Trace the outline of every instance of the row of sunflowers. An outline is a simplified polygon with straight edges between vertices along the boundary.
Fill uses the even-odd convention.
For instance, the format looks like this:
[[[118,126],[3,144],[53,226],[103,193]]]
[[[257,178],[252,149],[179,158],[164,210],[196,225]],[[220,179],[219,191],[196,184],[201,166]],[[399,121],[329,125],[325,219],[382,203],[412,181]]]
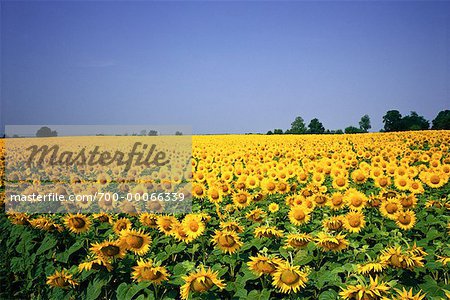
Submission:
[[[135,211],[125,214],[112,213],[106,204],[100,213],[32,214],[13,212],[1,213],[1,298],[72,299],[277,299],[450,299],[449,265],[450,261],[450,155],[450,131],[428,131],[420,132],[359,134],[355,135],[229,136],[193,136],[191,190],[186,192],[192,199],[192,213],[168,214],[161,213],[163,206],[153,206],[154,212]],[[132,187],[104,178],[114,178],[111,170],[96,175],[100,188],[118,184],[125,189],[149,191],[153,183],[147,179]],[[91,183],[78,180],[72,186],[80,190],[92,189]],[[2,142],[1,163],[5,164],[5,150]]]

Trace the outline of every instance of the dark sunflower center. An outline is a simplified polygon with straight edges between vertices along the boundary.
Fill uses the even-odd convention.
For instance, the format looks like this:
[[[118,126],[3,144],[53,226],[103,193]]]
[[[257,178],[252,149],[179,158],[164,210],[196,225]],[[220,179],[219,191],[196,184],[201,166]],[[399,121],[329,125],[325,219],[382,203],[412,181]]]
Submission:
[[[403,214],[398,217],[398,220],[401,224],[406,225],[410,224],[412,220],[411,221],[411,216],[410,216],[407,214]]]
[[[293,285],[298,282],[300,278],[298,274],[295,272],[290,270],[286,270],[284,271],[283,271],[280,278],[282,282],[288,285]]]
[[[113,245],[108,245],[101,248],[102,255],[103,253],[106,256],[112,257],[120,253],[120,247]]]
[[[397,205],[393,203],[390,203],[386,205],[386,210],[389,214],[393,214],[394,213],[398,210],[398,206]]]
[[[233,237],[228,235],[223,235],[225,236],[220,236],[218,240],[219,244],[224,247],[231,247],[235,245],[236,243],[236,242]]]
[[[84,227],[86,223],[82,218],[79,217],[75,217],[71,219],[71,223],[74,228],[79,229]]]
[[[126,241],[129,246],[133,248],[139,248],[143,246],[144,242],[144,238],[140,236],[135,235],[131,235],[126,238]]]
[[[196,292],[204,292],[210,289],[213,285],[213,284],[212,280],[208,277],[199,277],[194,280],[191,285],[191,289]]]
[[[266,274],[270,274],[274,272],[276,268],[275,268],[274,264],[272,264],[266,261],[261,261],[256,264],[256,266],[257,270],[261,272]]]

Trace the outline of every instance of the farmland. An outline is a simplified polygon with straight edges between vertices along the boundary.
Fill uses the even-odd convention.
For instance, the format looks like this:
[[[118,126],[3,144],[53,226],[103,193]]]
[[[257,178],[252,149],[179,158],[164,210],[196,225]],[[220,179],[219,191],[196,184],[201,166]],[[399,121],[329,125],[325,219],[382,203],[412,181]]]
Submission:
[[[450,299],[449,265],[450,261],[450,131],[423,131],[418,132],[329,135],[237,135],[193,136],[192,141],[192,173],[186,175],[193,187],[185,193],[192,195],[192,213],[168,214],[153,212],[110,213],[108,207],[97,213],[35,214],[1,212],[1,251],[0,298],[73,299],[357,299]],[[71,183],[73,189],[86,190],[90,184],[82,180]],[[1,161],[5,166],[5,143],[0,139]],[[97,175],[113,177],[114,168]],[[103,188],[116,184],[113,180],[106,180]],[[130,170],[144,173],[144,168]],[[120,188],[130,189],[125,182]],[[2,202],[8,201],[3,192]],[[28,170],[20,169],[26,177]]]

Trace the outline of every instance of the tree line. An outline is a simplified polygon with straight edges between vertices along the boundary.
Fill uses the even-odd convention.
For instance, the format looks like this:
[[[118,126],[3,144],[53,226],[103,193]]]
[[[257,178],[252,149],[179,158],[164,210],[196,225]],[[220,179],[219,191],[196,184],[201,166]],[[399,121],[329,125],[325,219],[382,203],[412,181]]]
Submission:
[[[302,117],[298,116],[291,124],[291,128],[284,131],[281,129],[275,129],[267,132],[268,135],[277,134],[332,134],[355,133],[366,133],[371,127],[371,123],[369,115],[362,116],[359,122],[359,127],[353,126],[347,126],[344,130],[340,129],[334,130],[326,129],[320,121],[316,118],[312,119],[307,127]],[[404,116],[397,110],[389,110],[383,117],[384,128],[379,131],[383,132],[408,131],[413,130],[425,130],[430,129],[430,122],[423,117],[417,114],[417,112],[413,111],[408,115]],[[436,130],[450,130],[450,110],[444,110],[439,112],[437,116],[431,121],[431,129]]]

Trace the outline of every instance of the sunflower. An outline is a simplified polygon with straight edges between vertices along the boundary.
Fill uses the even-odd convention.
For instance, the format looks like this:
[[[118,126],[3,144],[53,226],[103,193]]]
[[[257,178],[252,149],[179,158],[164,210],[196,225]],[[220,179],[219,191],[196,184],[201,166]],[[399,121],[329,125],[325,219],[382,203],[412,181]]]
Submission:
[[[308,273],[301,270],[299,266],[290,265],[287,261],[277,267],[275,271],[272,275],[273,278],[272,285],[280,290],[281,293],[287,294],[292,292],[295,293],[299,291],[300,289],[305,287],[308,280]]]
[[[258,187],[259,187],[260,182],[257,176],[251,175],[246,178],[246,186],[250,189],[254,189]]]
[[[310,213],[311,211],[303,206],[303,205],[299,206],[295,206],[291,208],[288,214],[289,219],[291,223],[297,226],[304,224],[309,222],[311,218]]]
[[[344,199],[346,203],[347,206],[352,210],[362,210],[365,206],[368,200],[368,199],[365,194],[362,193],[354,189],[349,189],[344,195]]]
[[[415,224],[416,220],[416,217],[414,212],[410,210],[405,210],[407,211],[399,211],[394,215],[396,220],[396,225],[400,228],[404,230],[408,230],[412,228]]]
[[[348,188],[348,181],[347,177],[343,176],[338,176],[333,179],[332,184],[333,188],[340,190],[344,190]]]
[[[243,228],[238,222],[234,221],[229,221],[225,222],[221,222],[220,224],[220,228],[223,230],[234,231],[238,233],[242,233],[244,230]]]
[[[108,223],[112,224],[112,219],[110,215],[105,213],[96,213],[98,214],[93,214],[93,219],[102,223]]]
[[[251,272],[258,276],[261,276],[265,274],[273,274],[278,266],[284,263],[281,259],[275,256],[267,256],[259,254],[256,255],[258,256],[251,256],[249,262],[247,262],[247,265]]]
[[[408,177],[404,176],[396,176],[394,180],[395,187],[399,190],[402,191],[407,191],[409,188],[410,183],[410,179]]]
[[[47,284],[53,287],[57,287],[65,289],[67,289],[71,287],[75,287],[79,283],[73,279],[72,280],[73,275],[69,274],[67,270],[63,269],[62,271],[58,271],[56,270],[54,274],[50,276],[47,277]]]
[[[101,259],[97,257],[93,257],[79,264],[78,267],[79,272],[82,272],[83,270],[88,271],[93,269],[96,270],[100,269],[103,267],[104,267],[109,271],[113,270],[112,269],[112,265],[107,261]]]
[[[289,248],[300,249],[306,247],[313,239],[314,238],[309,235],[304,233],[290,233],[287,235],[287,239],[285,244],[285,248]]]
[[[397,292],[397,296],[394,298],[392,299],[397,300],[421,300],[425,298],[426,294],[421,295],[422,291],[421,290],[416,294],[414,295],[412,287],[410,290],[409,288],[409,291],[404,288],[401,289],[403,290],[397,289],[394,290]]]
[[[158,230],[166,235],[170,235],[172,231],[176,226],[180,222],[173,216],[158,216],[157,220],[156,224],[157,223]]]
[[[383,271],[387,266],[386,263],[381,262],[377,261],[370,261],[365,263],[357,265],[357,272],[360,274],[364,275],[368,274],[379,273]]]
[[[232,198],[233,200],[234,205],[238,208],[244,208],[251,204],[252,199],[251,195],[246,191],[241,190],[233,194]]]
[[[256,208],[247,213],[246,216],[247,219],[252,221],[255,222],[262,222],[266,213],[260,208]]]
[[[330,199],[327,203],[329,207],[333,210],[338,210],[342,208],[345,205],[344,198],[343,194],[339,192],[336,192],[332,194]]]
[[[445,266],[446,265],[450,263],[450,257],[445,256],[441,256],[437,255],[437,259],[438,258],[436,261],[441,263],[441,264]]]
[[[174,236],[176,240],[184,242],[187,244],[193,241],[194,239],[186,233],[183,227],[180,223],[176,223],[178,224],[174,225],[173,229],[172,229],[170,234]]]
[[[83,233],[89,230],[91,223],[90,219],[84,215],[79,213],[75,214],[77,215],[70,214],[65,217],[64,220],[66,227],[72,232],[77,234],[82,233]]]
[[[448,180],[448,177],[445,173],[429,172],[425,178],[425,182],[429,187],[434,188],[439,188],[446,184]]]
[[[212,239],[213,243],[217,246],[224,252],[230,254],[231,254],[237,251],[243,244],[240,240],[240,239],[236,232],[232,231],[225,231],[227,230],[222,231],[216,230],[215,233],[214,237]]]
[[[120,233],[122,230],[131,229],[132,224],[130,220],[126,218],[119,218],[113,225],[113,229],[116,234],[120,234]]]
[[[345,229],[353,233],[358,233],[365,225],[365,218],[363,213],[359,211],[350,211],[350,212],[346,214],[344,218],[344,222],[343,227],[344,225]]]
[[[202,183],[194,182],[192,188],[192,195],[197,198],[201,198],[199,199],[206,197],[207,194],[206,189],[206,188]]]
[[[325,194],[319,193],[309,197],[312,198],[315,203],[317,207],[322,207],[326,205],[329,199],[328,198]]]
[[[158,226],[157,222],[158,218],[159,217],[155,214],[151,213],[143,213],[139,215],[139,220],[142,225],[152,228],[157,228]]]
[[[137,265],[133,267],[132,277],[134,281],[140,282],[147,281],[156,284],[160,284],[164,281],[168,280],[169,276],[169,273],[165,267],[158,264],[155,265],[151,259],[146,260],[140,259]]]
[[[255,237],[260,238],[266,237],[269,238],[278,238],[283,236],[283,231],[276,228],[276,227],[266,225],[264,226],[260,226],[255,228],[254,233]]]
[[[365,172],[360,169],[356,169],[356,170],[352,172],[351,177],[354,183],[359,184],[364,184],[367,180],[367,176]]]
[[[349,243],[345,238],[345,235],[339,234],[338,234],[334,236],[328,233],[324,232],[319,232],[317,235],[316,241],[316,245],[320,247],[323,251],[329,251],[338,252],[343,250],[346,249]]]
[[[322,221],[322,225],[326,231],[336,231],[341,230],[341,229],[344,225],[344,223],[345,217],[341,216],[333,216],[335,217],[331,217]]]
[[[386,217],[392,220],[396,220],[395,214],[403,209],[401,204],[397,197],[395,198],[388,198],[387,200],[383,201],[382,202],[379,208],[381,214]]]
[[[420,256],[417,256],[412,253],[404,252],[400,246],[395,247],[391,247],[387,248],[380,253],[379,259],[381,262],[389,265],[396,268],[411,269],[415,266],[419,266],[421,262]]]
[[[386,188],[391,185],[391,181],[390,177],[386,176],[380,176],[376,178],[375,178],[374,182],[376,187],[382,188]]]
[[[121,243],[117,240],[118,241],[104,241],[100,243],[96,243],[92,244],[90,249],[99,259],[107,261],[114,258],[122,258],[126,255],[126,250]]]
[[[29,217],[27,214],[23,213],[6,213],[8,214],[8,218],[12,224],[19,225],[25,225],[29,224]]]
[[[223,193],[221,189],[215,186],[213,186],[208,189],[207,194],[209,201],[214,203],[218,203],[222,202],[223,198]]]
[[[277,186],[276,181],[270,178],[265,178],[261,183],[261,187],[263,192],[266,194],[273,194],[277,192]]]
[[[415,207],[417,203],[417,199],[415,195],[416,194],[405,195],[407,194],[402,194],[398,196],[398,200],[400,201],[400,205],[401,204],[403,209],[408,209],[413,208]]]
[[[223,283],[223,280],[218,279],[218,271],[213,272],[209,267],[206,271],[203,265],[200,268],[193,272],[192,272],[187,276],[183,276],[182,278],[185,282],[180,291],[181,295],[181,299],[185,300],[188,299],[190,292],[204,293],[216,286],[221,290],[225,288],[226,284]]]
[[[273,203],[273,202],[269,204],[268,208],[269,212],[274,213],[278,211],[279,209],[279,205],[277,203]]]
[[[182,228],[185,232],[190,238],[195,239],[201,235],[202,235],[205,230],[205,225],[202,220],[201,216],[197,214],[190,214],[186,215],[181,223]]]
[[[131,229],[127,229],[120,232],[120,241],[125,249],[133,251],[136,255],[142,255],[147,253],[149,249],[149,244],[151,243],[151,239],[148,234],[144,233],[142,229],[137,230]]]
[[[368,285],[367,283],[355,285],[348,285],[344,288],[340,288],[343,290],[339,294],[343,299],[347,299],[351,300],[358,299],[383,299],[383,295],[384,297],[390,289],[390,287],[387,283],[383,282],[378,282],[378,277],[374,278],[369,276],[370,283]]]

